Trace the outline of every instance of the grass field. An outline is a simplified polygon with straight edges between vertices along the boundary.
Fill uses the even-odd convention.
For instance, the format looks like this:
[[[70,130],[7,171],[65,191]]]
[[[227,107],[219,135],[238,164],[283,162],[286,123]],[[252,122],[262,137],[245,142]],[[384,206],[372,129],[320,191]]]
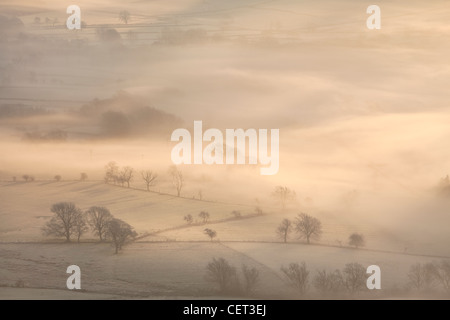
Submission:
[[[287,285],[279,268],[293,262],[306,262],[312,278],[318,270],[342,269],[346,263],[357,262],[366,267],[375,263],[382,268],[383,293],[389,295],[398,290],[404,290],[409,268],[412,264],[438,261],[442,257],[405,254],[395,242],[373,226],[339,224],[337,219],[325,221],[323,238],[317,244],[307,245],[292,237],[287,244],[281,243],[274,231],[281,218],[279,212],[245,218],[251,207],[201,201],[142,191],[111,186],[96,182],[36,182],[31,183],[1,183],[1,192],[3,205],[0,214],[1,220],[0,255],[2,262],[0,269],[0,295],[12,298],[26,298],[35,295],[43,299],[55,296],[66,299],[143,299],[217,296],[217,286],[205,280],[206,266],[213,258],[223,257],[239,270],[243,264],[257,268],[260,273],[260,282],[255,293],[255,297],[272,298],[289,298],[296,297],[295,291]],[[60,200],[73,201],[84,209],[92,205],[107,205],[114,215],[134,225],[142,237],[136,242],[126,246],[121,253],[115,256],[109,243],[95,243],[92,235],[85,236],[80,244],[55,243],[53,238],[47,238],[40,234],[40,229],[51,216],[50,205]],[[82,269],[82,292],[78,294],[67,293],[59,294],[65,288],[66,268],[74,263]],[[334,239],[344,239],[348,232],[356,229],[367,236],[367,249],[355,249],[338,245]],[[186,213],[196,214],[202,209],[210,212],[212,220],[206,225],[187,225],[182,219]],[[202,231],[207,227],[216,230],[219,236],[210,242]],[[240,210],[244,216],[239,219],[231,219],[231,210]],[[20,282],[25,289],[13,287]],[[386,297],[378,293],[369,297]],[[291,212],[285,215],[292,218],[296,215]]]

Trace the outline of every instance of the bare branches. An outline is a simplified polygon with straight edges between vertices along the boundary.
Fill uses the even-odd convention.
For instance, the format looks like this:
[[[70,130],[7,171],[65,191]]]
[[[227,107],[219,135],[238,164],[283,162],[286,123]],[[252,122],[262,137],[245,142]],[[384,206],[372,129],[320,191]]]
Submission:
[[[309,245],[311,239],[319,239],[322,232],[321,223],[317,218],[311,216],[304,213],[300,213],[296,219],[295,224],[295,229],[299,234],[301,238],[305,238]]]
[[[50,221],[44,226],[42,230],[44,234],[48,236],[53,235],[59,237],[65,237],[67,242],[71,242],[71,235],[77,231],[76,228],[83,220],[82,211],[78,208],[72,203],[66,202],[57,203],[51,206],[51,210],[54,214]],[[77,233],[83,232],[83,228],[81,226]]]
[[[309,272],[306,267],[306,265],[303,261],[301,265],[297,263],[292,263],[287,267],[281,266],[281,270],[287,279],[293,287],[295,287],[300,294],[304,294],[307,291],[309,283]]]
[[[146,170],[148,171],[141,171],[141,176],[144,181],[146,185],[147,191],[149,191],[151,186],[154,186],[157,178],[158,177],[157,174],[152,171]]]
[[[177,196],[180,197],[182,188],[183,188],[184,182],[184,178],[182,172],[175,166],[171,166],[169,170],[169,172],[172,178],[172,182],[177,192]]]
[[[95,234],[99,237],[100,241],[104,241],[106,236],[108,223],[113,219],[113,217],[108,209],[103,207],[99,207],[93,206],[87,212],[88,222]]]
[[[135,238],[137,234],[130,225],[119,219],[113,219],[108,222],[107,231],[107,235],[112,241],[115,248],[116,255],[122,247],[126,242],[131,240]]]
[[[292,223],[290,220],[286,219],[284,219],[278,227],[276,231],[277,235],[282,239],[283,239],[284,243],[286,243],[290,232],[291,232],[292,228]]]

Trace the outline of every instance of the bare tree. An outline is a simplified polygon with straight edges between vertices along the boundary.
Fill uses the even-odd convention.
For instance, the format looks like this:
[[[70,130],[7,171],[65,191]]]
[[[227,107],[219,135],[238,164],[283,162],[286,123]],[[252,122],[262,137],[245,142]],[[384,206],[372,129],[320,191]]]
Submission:
[[[235,282],[237,276],[236,273],[236,269],[228,263],[228,261],[223,258],[213,258],[213,261],[209,263],[206,268],[207,273],[205,278],[209,281],[217,283],[221,292],[226,292],[230,290]]]
[[[123,11],[120,11],[119,16],[119,20],[125,23],[126,24],[128,24],[128,20],[129,21],[131,16],[129,12],[125,10],[121,10]]]
[[[242,267],[242,271],[244,280],[244,290],[245,294],[250,295],[254,290],[259,281],[259,271],[255,268],[251,268],[244,264]]]
[[[144,181],[146,185],[148,192],[150,189],[150,187],[155,185],[155,181],[157,178],[157,174],[153,173],[153,171],[148,171],[142,171],[141,174],[142,178]]]
[[[184,183],[184,180],[182,172],[175,166],[171,166],[173,167],[170,167],[169,172],[172,178],[172,182],[177,191],[177,196],[180,197],[181,191],[183,187]]]
[[[292,263],[287,267],[281,266],[281,270],[286,277],[290,284],[296,288],[299,293],[303,295],[307,291],[309,283],[309,272],[306,267],[306,265],[303,261],[301,265],[297,263]]]
[[[187,214],[189,215],[184,216],[184,220],[188,223],[186,224],[191,224],[193,222],[193,218],[191,214]]]
[[[328,272],[325,270],[318,270],[316,275],[313,280],[313,284],[316,289],[320,293],[324,296],[331,294],[336,294],[341,292],[344,285],[344,281],[341,273],[338,269],[333,272]]]
[[[137,234],[130,225],[119,219],[114,218],[108,222],[107,231],[107,236],[111,239],[113,244],[115,248],[115,254],[117,254],[122,248],[125,243],[135,238]]]
[[[277,198],[280,203],[282,207],[282,210],[285,210],[287,203],[292,200],[295,199],[296,195],[294,191],[285,186],[277,186],[274,191],[273,194],[274,197]]]
[[[116,183],[117,181],[118,176],[119,172],[119,168],[116,163],[117,162],[111,161],[105,167],[105,176],[104,181],[105,179],[105,183],[112,183],[110,182]]]
[[[321,223],[317,218],[311,216],[304,213],[298,215],[295,221],[295,229],[297,233],[299,233],[300,238],[306,238],[307,243],[310,244],[310,239],[319,239],[322,232]]]
[[[354,246],[356,248],[365,246],[365,242],[364,237],[362,234],[354,233],[349,236],[349,244],[350,246]]]
[[[420,291],[424,290],[428,290],[432,288],[436,284],[435,279],[436,281],[436,267],[431,263],[422,264],[418,263],[411,266],[408,275],[409,283],[408,283],[411,287],[416,289]]]
[[[209,219],[210,216],[208,212],[204,211],[202,211],[199,213],[199,217],[202,219],[203,223],[207,223]]]
[[[283,219],[281,223],[278,227],[276,231],[278,236],[282,239],[283,239],[284,243],[286,243],[290,232],[291,232],[292,227],[292,223],[291,221],[287,219]]]
[[[450,293],[450,261],[446,260],[441,260],[440,262],[435,265],[435,276],[436,278],[446,291],[448,293]]]
[[[54,179],[58,182],[61,181],[62,178],[61,175],[55,175]]]
[[[120,179],[122,182],[123,183],[127,183],[127,184],[128,189],[130,186],[130,182],[132,181],[134,174],[134,169],[128,166],[124,167],[123,167],[119,174]]]
[[[23,175],[22,177],[25,181],[26,182],[31,181],[31,176],[27,174]]]
[[[75,220],[75,230],[74,232],[77,238],[77,241],[79,244],[81,236],[86,233],[89,229],[87,224],[85,215],[81,212],[79,213],[81,214],[76,215]]]
[[[343,275],[344,283],[346,287],[350,293],[354,293],[363,289],[366,285],[367,276],[366,274],[366,270],[361,264],[357,263],[350,263],[346,264],[343,270]]]
[[[31,175],[30,177],[29,175],[29,181],[33,182],[34,180],[35,182],[35,177]]]
[[[204,228],[204,233],[210,237],[211,241],[213,240],[213,237],[214,239],[217,235],[216,231],[212,230],[213,229],[206,228],[205,230]]]
[[[87,174],[83,172],[83,173],[80,174],[80,181],[86,181],[88,179],[88,175]]]
[[[60,202],[52,205],[51,210],[54,214],[50,221],[46,223],[42,230],[44,235],[48,236],[53,235],[59,237],[65,237],[67,242],[71,242],[71,236],[76,230],[75,228],[82,214],[81,210],[75,206],[75,204],[67,202]]]
[[[109,222],[114,218],[108,209],[103,207],[92,206],[86,213],[88,222],[91,227],[92,231],[99,237],[100,241],[105,240],[108,229]]]

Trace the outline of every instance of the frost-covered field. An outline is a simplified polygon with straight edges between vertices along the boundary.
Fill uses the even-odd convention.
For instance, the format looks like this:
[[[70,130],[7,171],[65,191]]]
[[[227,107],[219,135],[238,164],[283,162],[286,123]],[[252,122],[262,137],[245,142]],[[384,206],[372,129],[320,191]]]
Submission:
[[[80,267],[82,274],[82,288],[87,300],[94,294],[110,295],[111,299],[118,296],[124,298],[146,298],[188,296],[197,297],[214,296],[217,289],[215,285],[205,280],[205,267],[212,258],[222,257],[238,268],[245,264],[250,267],[256,267],[264,281],[258,286],[258,295],[265,297],[282,297],[291,292],[271,269],[246,256],[219,243],[135,243],[128,246],[118,255],[114,255],[111,247],[107,244],[0,244],[0,253],[2,264],[0,271],[0,296],[10,292],[20,298],[20,291],[12,291],[6,286],[14,286],[17,281],[23,281],[25,288],[65,289],[67,276],[66,271],[67,266],[75,264]],[[27,297],[34,291],[24,291]],[[58,291],[47,291],[49,296]]]
[[[312,279],[318,270],[330,270],[341,269],[349,262],[359,262],[365,267],[375,264],[381,266],[383,294],[390,295],[393,290],[404,289],[409,269],[412,264],[437,261],[442,258],[406,254],[386,235],[372,226],[339,224],[337,219],[324,218],[324,234],[318,243],[307,245],[293,236],[287,244],[280,243],[275,234],[275,229],[282,217],[295,218],[295,213],[270,213],[260,216],[221,221],[213,221],[230,218],[231,209],[251,213],[251,207],[207,202],[111,186],[96,182],[37,182],[33,183],[2,183],[1,190],[3,205],[0,212],[2,233],[0,248],[0,295],[12,298],[37,298],[92,299],[143,299],[216,296],[217,287],[205,279],[207,264],[214,258],[224,258],[239,271],[243,264],[259,269],[261,279],[254,296],[268,298],[291,298],[297,296],[283,278],[280,268],[294,262],[306,262]],[[56,243],[40,234],[40,229],[51,215],[49,208],[51,204],[63,199],[77,203],[82,209],[94,205],[104,205],[109,207],[114,215],[136,226],[141,235],[160,229],[169,228],[175,229],[142,237],[136,242],[128,245],[117,256],[109,243],[95,243],[92,234],[82,238],[82,243]],[[82,292],[75,294],[59,291],[65,289],[66,267],[73,264],[78,265],[82,271]],[[355,249],[346,247],[344,236],[353,229],[366,235],[367,248]],[[204,225],[188,226],[182,219],[186,213],[197,215],[200,210],[209,210],[212,221]],[[205,227],[215,229],[219,235],[211,242],[203,232]],[[332,239],[343,239],[343,248]],[[20,284],[26,288],[14,288]],[[383,249],[387,251],[378,251],[373,249]]]
[[[3,203],[0,212],[1,223],[0,228],[0,241],[45,241],[41,233],[41,228],[52,215],[50,211],[51,205],[58,202],[73,202],[84,211],[93,206],[103,206],[108,208],[114,216],[123,220],[135,227],[138,234],[144,234],[185,224],[183,217],[189,213],[198,221],[198,214],[202,211],[209,212],[211,221],[230,218],[232,210],[240,210],[242,214],[253,213],[253,208],[249,206],[232,205],[181,198],[174,196],[110,186],[100,182],[36,182],[32,183],[0,183],[0,196]],[[92,239],[93,235],[86,235]]]

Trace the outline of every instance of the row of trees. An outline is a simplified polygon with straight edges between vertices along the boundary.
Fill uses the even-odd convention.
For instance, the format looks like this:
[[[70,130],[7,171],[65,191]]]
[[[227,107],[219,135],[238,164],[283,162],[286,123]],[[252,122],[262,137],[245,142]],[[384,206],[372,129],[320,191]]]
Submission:
[[[22,177],[22,179],[26,182],[31,182],[35,181],[35,177],[33,175],[25,174]],[[80,172],[80,181],[85,181],[88,179],[88,175],[86,173],[82,172],[81,174]],[[58,182],[62,180],[62,176],[58,174],[54,176],[53,179]],[[12,180],[15,182],[17,181],[17,177],[15,175]]]
[[[217,284],[219,291],[223,294],[240,294],[251,295],[254,291],[259,281],[260,281],[259,272],[256,268],[251,268],[244,264],[241,268],[241,276],[240,278],[236,268],[223,258],[214,258],[211,262],[206,265],[206,280]]]
[[[281,271],[287,281],[299,294],[303,295],[307,293],[312,284],[317,291],[324,296],[328,295],[339,294],[346,292],[353,294],[366,288],[367,275],[366,270],[360,263],[352,263],[346,264],[342,271],[338,270],[331,272],[324,270],[317,270],[316,275],[312,277],[304,262],[302,263],[291,263],[287,267],[282,266]],[[240,281],[237,273],[237,269],[231,265],[228,261],[223,258],[214,258],[206,267],[206,279],[217,284],[219,291],[224,294],[229,294],[244,293],[248,295],[254,292],[257,285],[260,281],[259,272],[256,268],[250,268],[245,265],[242,266],[242,277],[243,281]]]
[[[210,216],[210,214],[209,213],[205,211],[201,211],[198,215],[198,216],[201,220],[201,222],[205,224],[208,223]],[[184,221],[186,221],[187,224],[192,224],[194,221],[193,215],[189,214],[183,217]]]
[[[313,278],[303,261],[301,264],[293,263],[286,267],[282,266],[281,270],[288,282],[296,289],[299,294],[304,295],[309,289],[311,283],[321,295],[334,295],[346,292],[353,294],[366,288],[367,275],[366,270],[360,263],[350,263],[346,264],[342,271],[337,269],[332,272],[330,272],[324,269],[320,270],[316,270],[316,274]]]
[[[111,162],[106,165],[105,170],[106,170],[104,179],[106,183],[110,183],[119,184],[123,187],[126,182],[128,188],[129,186],[130,188],[130,182],[133,180],[134,176],[134,169],[128,166],[121,168],[114,162]]]
[[[450,293],[450,261],[446,260],[442,260],[438,262],[431,262],[422,264],[418,263],[411,266],[408,275],[409,282],[409,286],[420,291],[430,291],[439,286],[443,288],[447,293]]]
[[[328,271],[324,269],[318,269],[313,275],[308,269],[305,262],[300,263],[291,263],[287,266],[282,266],[280,270],[283,275],[286,282],[296,290],[298,294],[303,295],[307,294],[310,290],[312,286],[317,292],[323,296],[334,296],[346,293],[353,295],[367,288],[366,284],[368,275],[365,268],[360,264],[355,262],[346,264],[342,270],[337,269],[333,271]],[[231,294],[242,293],[251,294],[260,280],[258,269],[242,266],[243,283],[239,281],[236,268],[223,258],[214,258],[206,267],[206,279],[217,284],[220,292],[224,294]],[[424,292],[429,292],[436,288],[440,287],[450,294],[450,261],[446,260],[442,260],[438,262],[421,264],[419,263],[412,265],[407,275],[408,279],[405,289],[413,289]]]
[[[86,181],[88,179],[88,175],[86,173],[82,172],[81,174],[80,172],[80,176],[79,180],[82,181]],[[56,180],[58,182],[62,180],[62,176],[58,174],[54,176],[54,180]]]
[[[320,221],[316,218],[311,216],[304,213],[300,213],[294,221],[287,219],[282,220],[276,231],[277,235],[286,243],[288,238],[290,234],[293,230],[298,233],[300,239],[306,239],[307,243],[310,244],[310,241],[313,240],[319,239],[322,232],[322,226]]]
[[[293,230],[295,231],[300,239],[306,239],[306,241],[309,245],[311,240],[318,240],[322,233],[322,226],[320,220],[305,213],[301,213],[296,217],[294,221],[287,219],[283,219],[279,226],[277,227],[276,232],[277,236],[282,239],[285,244]],[[365,241],[363,235],[358,233],[352,233],[349,237],[348,244],[356,248],[365,246]]]
[[[134,180],[135,176],[135,170],[131,167],[127,166],[120,168],[117,164],[113,161],[108,163],[105,167],[105,175],[104,179],[105,183],[112,183],[118,185],[130,187],[130,183]],[[178,197],[180,197],[182,189],[185,183],[184,177],[182,171],[175,166],[171,166],[169,169],[169,174],[171,178],[173,186],[174,186]],[[147,191],[150,191],[150,188],[156,185],[158,174],[153,171],[149,170],[145,170],[140,172],[141,179],[142,179],[146,186]],[[200,199],[202,197],[200,191],[199,195]]]
[[[52,205],[51,212],[54,213],[53,217],[46,223],[42,229],[43,234],[47,236],[65,237],[66,242],[71,242],[74,235],[79,243],[82,235],[86,233],[90,230],[98,237],[100,242],[109,240],[114,244],[116,254],[121,250],[123,245],[127,242],[135,238],[137,234],[130,225],[123,221],[114,217],[107,208],[94,206],[84,212],[73,203],[69,202],[61,202]]]
[[[346,264],[342,271],[337,269],[332,272],[326,271],[325,269],[316,271],[316,275],[312,277],[304,262],[300,263],[291,263],[286,267],[282,266],[281,270],[289,284],[295,288],[299,294],[304,295],[309,289],[311,283],[317,291],[323,295],[331,295],[346,292],[353,294],[366,288],[367,275],[366,270],[360,263],[352,263]]]

